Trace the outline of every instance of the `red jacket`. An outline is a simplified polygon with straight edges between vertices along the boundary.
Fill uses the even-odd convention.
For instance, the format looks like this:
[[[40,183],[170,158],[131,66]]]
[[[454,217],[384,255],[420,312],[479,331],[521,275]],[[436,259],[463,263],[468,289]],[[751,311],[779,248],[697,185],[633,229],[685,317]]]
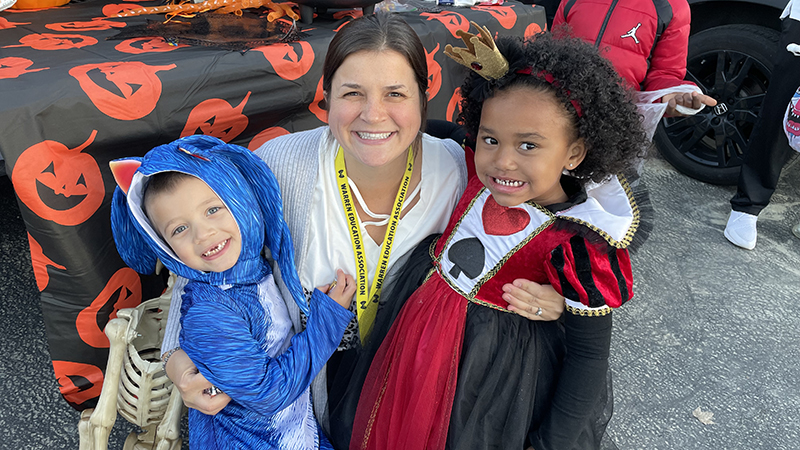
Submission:
[[[575,36],[595,45],[613,64],[619,74],[635,89],[649,91],[690,83],[683,80],[686,70],[691,15],[687,0],[577,0],[572,3],[565,21],[564,12],[565,5],[572,0],[562,0],[554,17],[553,28],[566,22]],[[655,4],[660,1],[668,10],[671,6],[671,19],[658,40],[657,45],[653,46],[657,31],[658,17]],[[602,27],[608,16],[607,23]]]

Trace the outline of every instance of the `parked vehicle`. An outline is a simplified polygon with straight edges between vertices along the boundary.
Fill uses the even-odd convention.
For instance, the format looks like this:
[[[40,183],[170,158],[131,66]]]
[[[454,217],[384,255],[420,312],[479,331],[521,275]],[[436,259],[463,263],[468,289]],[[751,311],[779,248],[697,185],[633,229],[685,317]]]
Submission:
[[[732,185],[737,183],[739,170],[769,82],[778,45],[780,30],[779,15],[789,0],[748,0],[738,1],[688,0],[692,11],[691,35],[689,41],[686,79],[694,82],[707,94],[719,101],[715,108],[706,108],[695,116],[663,119],[655,135],[654,140],[663,157],[680,171],[691,177],[713,184]]]

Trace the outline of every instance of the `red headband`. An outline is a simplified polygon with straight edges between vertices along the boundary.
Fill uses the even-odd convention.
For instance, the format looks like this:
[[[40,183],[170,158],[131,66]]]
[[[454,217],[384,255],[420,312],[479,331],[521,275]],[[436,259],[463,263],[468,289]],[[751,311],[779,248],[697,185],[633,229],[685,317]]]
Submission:
[[[563,87],[561,82],[555,78],[552,74],[544,70],[540,70],[534,75],[538,78],[542,79],[556,88],[561,90],[565,95],[574,108],[578,117],[582,118],[582,109],[577,100],[569,99],[571,92],[567,89]],[[516,71],[517,74],[529,75],[533,75],[531,66]]]

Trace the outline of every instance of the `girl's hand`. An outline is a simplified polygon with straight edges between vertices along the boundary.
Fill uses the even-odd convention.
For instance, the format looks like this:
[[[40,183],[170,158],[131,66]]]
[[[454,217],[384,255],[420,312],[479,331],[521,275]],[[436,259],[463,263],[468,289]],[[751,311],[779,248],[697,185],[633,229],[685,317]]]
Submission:
[[[231,400],[227,394],[220,393],[213,396],[203,392],[212,387],[211,383],[198,371],[195,365],[183,350],[179,350],[171,355],[166,365],[167,374],[180,393],[184,403],[187,407],[195,409],[207,415],[214,415],[223,409]]]
[[[717,105],[717,101],[712,97],[694,92],[690,93],[681,93],[667,94],[661,98],[662,103],[667,103],[668,105],[665,113],[665,117],[685,116],[675,108],[680,105],[692,109],[698,109],[703,106],[710,106],[712,107]]]
[[[349,309],[356,289],[354,279],[351,275],[345,274],[340,268],[337,272],[337,279],[331,284],[316,288],[325,293],[344,308]]]
[[[538,320],[549,321],[556,320],[561,316],[565,306],[565,299],[550,285],[543,285],[524,279],[518,279],[510,283],[503,286],[504,293],[501,298],[509,304],[508,310],[516,313],[531,320]],[[540,307],[542,312],[538,313]]]

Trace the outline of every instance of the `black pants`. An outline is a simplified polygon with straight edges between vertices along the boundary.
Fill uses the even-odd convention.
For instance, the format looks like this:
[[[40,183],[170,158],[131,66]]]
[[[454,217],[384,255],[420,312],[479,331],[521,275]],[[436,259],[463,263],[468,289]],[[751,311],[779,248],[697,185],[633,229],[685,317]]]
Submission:
[[[782,22],[782,30],[776,62],[771,77],[769,86],[756,123],[749,140],[750,144],[739,176],[737,193],[731,200],[731,207],[735,211],[756,215],[767,206],[776,186],[783,166],[792,152],[781,126],[787,106],[800,83],[800,58],[787,51],[786,46],[790,43],[800,44],[800,22],[787,17]]]

